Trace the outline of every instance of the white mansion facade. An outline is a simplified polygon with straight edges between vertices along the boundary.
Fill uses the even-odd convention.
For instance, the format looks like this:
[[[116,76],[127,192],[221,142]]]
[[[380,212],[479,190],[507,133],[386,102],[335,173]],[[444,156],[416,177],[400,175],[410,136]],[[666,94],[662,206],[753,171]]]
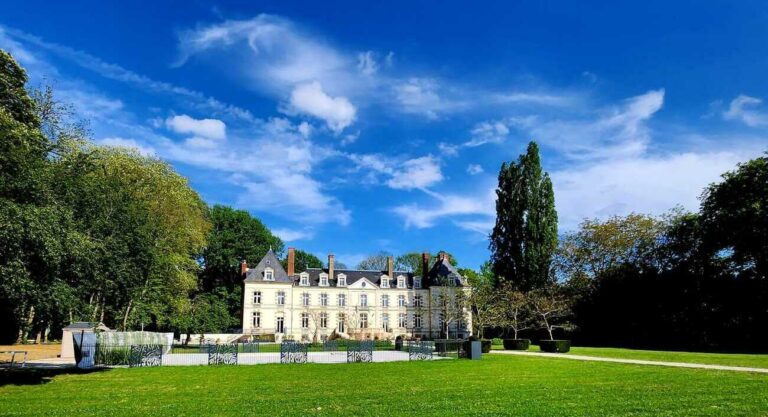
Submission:
[[[393,339],[397,336],[435,338],[445,337],[446,327],[450,337],[467,337],[471,332],[471,316],[469,309],[462,307],[447,311],[446,300],[454,300],[458,290],[466,293],[469,289],[464,279],[449,262],[448,255],[441,253],[433,266],[429,268],[429,254],[422,254],[423,270],[429,272],[422,277],[393,269],[393,258],[389,258],[387,271],[371,271],[335,269],[333,255],[328,256],[328,268],[311,268],[297,273],[294,269],[295,250],[288,248],[287,272],[271,249],[254,268],[249,268],[245,262],[240,266],[244,281],[243,334],[264,337],[274,336],[276,340],[289,339],[311,341],[323,340],[335,333],[342,338],[375,339]],[[442,318],[447,314],[451,315],[446,326]]]

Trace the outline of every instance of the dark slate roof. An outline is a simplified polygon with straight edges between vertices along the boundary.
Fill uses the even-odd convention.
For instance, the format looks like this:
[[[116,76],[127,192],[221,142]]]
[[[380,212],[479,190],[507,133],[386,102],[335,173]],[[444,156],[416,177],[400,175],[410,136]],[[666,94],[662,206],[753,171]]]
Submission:
[[[387,271],[338,269],[334,269],[334,277],[329,277],[329,286],[336,286],[338,281],[338,274],[346,274],[346,282],[348,286],[353,284],[363,278],[366,278],[374,284],[380,287],[381,276],[387,274]],[[320,274],[323,272],[328,273],[328,268],[308,268],[305,272],[309,274],[309,278],[310,286],[319,286]],[[407,288],[413,288],[413,274],[405,271],[393,271],[394,278],[390,281],[390,288],[396,288],[397,281],[396,280],[399,275],[406,277],[406,284]],[[298,273],[295,277],[295,282],[298,284],[300,277]]]
[[[267,253],[261,260],[256,267],[248,269],[244,282],[257,282],[264,281],[264,272],[267,267],[273,268],[274,274],[274,282],[283,283],[290,283],[294,281],[288,276],[274,252],[270,249]]]
[[[451,264],[447,258],[439,259],[438,260],[429,271],[427,275],[426,286],[465,286],[466,284],[464,279],[455,267]]]
[[[96,328],[103,329],[107,327],[101,322],[74,322],[62,329],[71,330],[92,329]]]

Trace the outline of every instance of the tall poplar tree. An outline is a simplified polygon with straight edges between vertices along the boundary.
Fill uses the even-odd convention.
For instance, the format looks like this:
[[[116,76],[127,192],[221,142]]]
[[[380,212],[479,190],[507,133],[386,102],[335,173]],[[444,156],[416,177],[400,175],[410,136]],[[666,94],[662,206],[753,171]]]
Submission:
[[[545,286],[550,279],[550,268],[552,257],[557,245],[557,215],[554,203],[554,194],[551,181],[547,173],[542,172],[538,146],[535,142],[530,142],[526,154],[520,156],[517,162],[503,163],[498,178],[496,209],[497,214],[496,223],[491,236],[490,248],[492,252],[491,261],[498,285],[507,281],[517,289],[525,291]]]

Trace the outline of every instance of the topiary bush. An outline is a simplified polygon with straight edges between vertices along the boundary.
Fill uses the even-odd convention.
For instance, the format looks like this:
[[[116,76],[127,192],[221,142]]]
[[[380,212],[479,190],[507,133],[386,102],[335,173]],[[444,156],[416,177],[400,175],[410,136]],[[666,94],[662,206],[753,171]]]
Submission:
[[[569,352],[571,344],[571,340],[541,340],[539,343],[540,350],[544,352],[555,353],[565,353]]]
[[[492,345],[495,346],[499,346],[503,345],[503,340],[500,338],[493,338],[492,341]]]
[[[481,352],[484,353],[490,353],[490,352],[492,348],[492,340],[488,339],[481,339]]]
[[[503,339],[503,345],[505,350],[514,350],[525,351],[529,349],[530,343],[530,339]]]

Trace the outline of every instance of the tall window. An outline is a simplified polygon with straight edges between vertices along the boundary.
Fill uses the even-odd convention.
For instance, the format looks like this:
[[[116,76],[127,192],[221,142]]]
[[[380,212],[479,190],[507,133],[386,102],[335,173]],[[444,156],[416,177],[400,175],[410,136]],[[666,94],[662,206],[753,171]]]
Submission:
[[[338,305],[341,306],[346,306],[346,295],[344,294],[339,294],[338,297]]]
[[[406,302],[405,295],[399,295],[398,298],[398,306],[400,307],[404,307],[406,306]]]
[[[337,286],[341,287],[345,287],[347,285],[346,280],[346,276],[342,274],[341,273],[338,277],[338,279]]]
[[[261,316],[260,312],[253,312],[252,315],[252,326],[255,328],[260,328],[261,326]]]
[[[421,295],[415,295],[414,298],[414,306],[417,307],[422,307],[423,305],[423,296]]]
[[[387,295],[383,295],[381,301],[382,308],[383,307],[389,307],[389,296]]]
[[[284,333],[284,317],[280,316],[278,316],[276,320],[276,333]]]
[[[405,313],[400,313],[398,319],[398,324],[400,328],[404,328],[407,327],[407,317]]]
[[[261,304],[261,300],[262,294],[260,291],[257,291],[253,293],[253,303],[256,304]]]
[[[362,307],[367,307],[368,305],[368,301],[367,294],[361,294],[360,297],[359,301],[359,305]]]
[[[345,333],[346,323],[346,314],[342,313],[338,313],[338,323],[337,327],[339,332],[341,333]]]
[[[324,293],[320,294],[320,302],[321,306],[327,306],[328,304],[328,294]]]
[[[406,285],[405,278],[401,276],[402,277],[398,277],[397,282],[397,288],[406,288]]]
[[[421,283],[422,281],[420,277],[418,278],[414,278],[414,287],[415,289],[419,289],[422,287]]]
[[[366,313],[361,313],[360,316],[360,328],[363,329],[367,328],[368,326],[368,314]]]
[[[280,305],[285,305],[285,292],[283,291],[279,291],[277,294],[277,304]]]
[[[328,321],[328,317],[327,313],[323,312],[319,314],[319,327],[322,328],[327,328]]]
[[[264,280],[269,281],[274,281],[274,275],[273,270],[270,269],[266,269],[264,273]]]
[[[381,288],[389,288],[389,278],[385,278],[387,277],[383,278],[382,277],[381,284]]]
[[[423,327],[422,326],[422,315],[417,313],[417,314],[414,315],[414,327],[419,328]]]
[[[309,279],[308,275],[302,275],[300,278],[300,285],[303,286],[309,286]]]
[[[302,293],[302,305],[305,306],[309,306],[310,304],[310,294],[308,293]]]
[[[301,327],[304,329],[308,329],[309,327],[309,314],[307,313],[302,313],[301,316]]]
[[[326,275],[321,275],[320,278],[320,286],[328,286],[328,276]]]
[[[386,331],[388,332],[389,330],[389,315],[387,314],[382,314],[382,328]]]

